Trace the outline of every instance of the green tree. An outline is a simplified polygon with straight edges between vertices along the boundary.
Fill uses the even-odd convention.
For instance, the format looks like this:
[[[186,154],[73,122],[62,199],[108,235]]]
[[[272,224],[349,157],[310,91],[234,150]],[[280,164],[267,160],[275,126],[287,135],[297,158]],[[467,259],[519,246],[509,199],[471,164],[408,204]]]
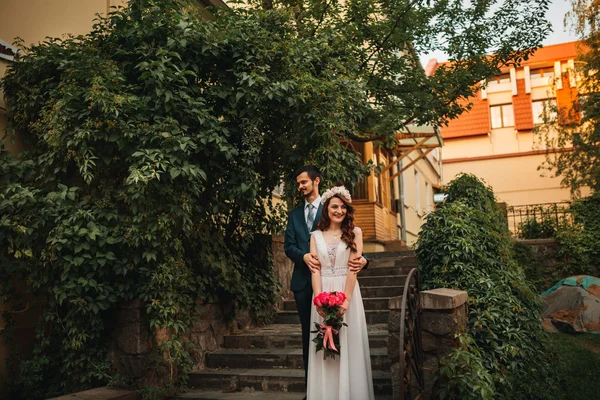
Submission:
[[[575,70],[568,73],[576,73],[579,78],[578,87],[579,96],[572,98],[572,104],[557,106],[546,109],[545,123],[536,130],[548,150],[545,163],[542,167],[561,179],[561,183],[570,189],[573,194],[580,195],[582,188],[587,187],[596,193],[600,188],[600,78],[597,73],[600,67],[600,2],[596,0],[572,0],[572,9],[565,17],[565,23],[570,25],[581,39],[578,58],[575,63]]]
[[[342,136],[359,141],[378,139],[393,143],[394,133],[410,124],[424,124],[443,125],[464,111],[466,100],[476,95],[480,82],[499,73],[502,67],[519,63],[535,50],[550,29],[545,17],[550,0],[535,1],[511,0],[506,1],[470,0],[422,1],[406,0],[249,0],[256,9],[284,9],[293,15],[295,33],[302,41],[327,36],[331,46],[337,47],[336,56],[344,60],[346,74],[361,85],[360,105],[351,131],[338,131]],[[427,54],[435,51],[442,51],[447,54],[450,62],[441,65],[430,78],[425,76],[417,54]]]

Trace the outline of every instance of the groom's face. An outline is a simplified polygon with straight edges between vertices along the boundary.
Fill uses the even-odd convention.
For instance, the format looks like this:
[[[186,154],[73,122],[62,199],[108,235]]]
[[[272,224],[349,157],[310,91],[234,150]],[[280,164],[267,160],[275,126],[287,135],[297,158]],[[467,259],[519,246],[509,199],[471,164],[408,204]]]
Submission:
[[[303,196],[307,197],[311,195],[314,191],[318,191],[318,186],[320,179],[317,177],[313,182],[307,172],[304,172],[298,175],[296,179],[298,184],[298,191],[302,193]]]

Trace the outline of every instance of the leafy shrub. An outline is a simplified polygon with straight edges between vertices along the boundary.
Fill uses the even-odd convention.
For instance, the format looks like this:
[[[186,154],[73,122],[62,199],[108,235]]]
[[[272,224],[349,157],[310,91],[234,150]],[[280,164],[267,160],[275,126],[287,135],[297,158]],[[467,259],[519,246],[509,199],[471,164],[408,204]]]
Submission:
[[[483,399],[554,399],[553,369],[547,358],[546,335],[542,327],[539,303],[536,295],[528,284],[524,274],[513,259],[513,243],[502,212],[495,201],[493,192],[473,175],[461,175],[448,185],[448,200],[428,216],[419,236],[417,252],[423,287],[427,289],[443,287],[465,290],[469,293],[468,324],[465,334],[458,337],[460,345],[444,358],[440,398]]]
[[[546,287],[549,282],[548,277],[544,273],[540,264],[534,253],[533,249],[529,245],[516,241],[515,241],[513,245],[514,258],[517,265],[523,269],[526,279],[530,282],[533,287]]]
[[[541,218],[537,217],[530,217],[520,224],[518,236],[524,239],[536,239],[551,238],[556,235],[557,227],[555,220],[542,213]]]
[[[558,243],[556,257],[559,263],[560,269],[558,273],[561,278],[574,275],[585,274],[595,275],[600,273],[600,228],[600,194],[595,192],[588,197],[573,202],[570,208],[574,221],[572,225],[560,227],[556,235],[556,239]]]

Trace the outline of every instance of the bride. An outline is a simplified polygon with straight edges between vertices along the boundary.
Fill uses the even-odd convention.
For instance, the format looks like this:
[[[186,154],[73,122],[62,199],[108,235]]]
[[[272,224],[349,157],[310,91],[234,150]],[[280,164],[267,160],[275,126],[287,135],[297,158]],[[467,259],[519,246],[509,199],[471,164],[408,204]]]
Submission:
[[[370,356],[365,314],[356,273],[348,272],[348,261],[350,256],[362,253],[363,242],[361,229],[354,226],[354,210],[351,204],[351,195],[345,187],[339,186],[328,190],[322,195],[323,207],[322,219],[311,236],[310,252],[318,257],[321,264],[321,269],[312,274],[313,296],[323,292],[342,291],[347,295],[341,311],[344,321],[348,326],[339,330],[340,355],[333,359],[323,360],[323,352],[316,353],[316,343],[310,341],[308,371],[307,400],[374,400],[374,395]],[[322,311],[313,305],[311,313],[311,328],[323,322]],[[317,334],[311,333],[311,341]]]

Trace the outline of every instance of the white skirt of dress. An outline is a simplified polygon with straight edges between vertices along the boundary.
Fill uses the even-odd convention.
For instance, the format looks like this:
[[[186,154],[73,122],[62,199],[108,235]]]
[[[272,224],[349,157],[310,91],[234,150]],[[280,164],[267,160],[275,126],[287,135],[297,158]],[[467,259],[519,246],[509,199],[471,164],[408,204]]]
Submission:
[[[363,304],[359,286],[357,282],[347,311],[344,315],[344,322],[348,324],[340,329],[340,355],[333,359],[323,360],[323,351],[316,352],[316,345],[312,340],[317,334],[311,333],[309,348],[308,381],[307,386],[307,400],[374,400],[374,394],[367,327]],[[333,277],[322,277],[322,288],[323,292],[344,291],[346,276],[335,276]],[[311,331],[315,330],[315,322],[321,324],[324,320],[317,312],[313,303],[311,313]]]

